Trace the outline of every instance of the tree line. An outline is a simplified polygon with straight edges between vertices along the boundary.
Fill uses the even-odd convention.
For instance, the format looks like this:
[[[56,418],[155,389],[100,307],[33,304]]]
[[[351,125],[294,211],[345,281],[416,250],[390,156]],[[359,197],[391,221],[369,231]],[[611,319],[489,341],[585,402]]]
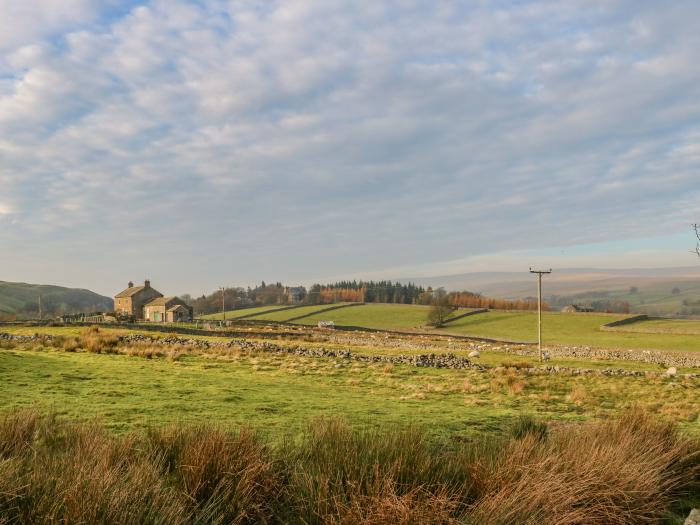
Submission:
[[[303,287],[288,287],[279,282],[269,284],[264,282],[254,287],[232,287],[223,289],[223,302],[221,290],[197,297],[183,294],[182,299],[194,308],[196,315],[220,312],[223,306],[228,310],[257,306],[295,304],[328,304],[347,302],[432,305],[438,296],[452,308],[484,308],[504,310],[533,310],[538,307],[535,299],[510,300],[498,299],[467,291],[446,293],[442,288],[435,289],[414,284],[389,281],[361,281],[354,280],[322,284],[314,284],[308,290]],[[542,308],[548,309],[547,303]]]

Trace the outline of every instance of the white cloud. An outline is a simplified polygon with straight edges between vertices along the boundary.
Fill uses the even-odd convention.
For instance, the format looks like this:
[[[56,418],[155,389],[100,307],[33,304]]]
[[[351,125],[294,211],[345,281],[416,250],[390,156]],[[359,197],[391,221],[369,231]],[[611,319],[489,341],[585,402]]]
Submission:
[[[28,237],[63,251],[71,269],[82,253],[67,247],[79,241],[109,250],[116,238],[150,254],[142,260],[160,268],[189,253],[221,249],[226,256],[206,272],[214,277],[233,274],[249,280],[266,271],[278,278],[319,275],[397,266],[397,260],[419,265],[534,245],[546,247],[638,236],[662,234],[680,230],[678,209],[700,195],[696,184],[700,108],[695,91],[700,75],[695,55],[699,40],[693,24],[700,10],[693,2],[680,2],[672,9],[627,2],[440,3],[274,2],[197,2],[153,0],[115,14],[102,4],[76,1],[53,2],[45,12],[30,2],[14,13],[15,2],[0,3],[0,47],[8,50],[0,64],[0,179],[4,204],[20,222],[14,230],[0,230],[0,240],[31,256]]]

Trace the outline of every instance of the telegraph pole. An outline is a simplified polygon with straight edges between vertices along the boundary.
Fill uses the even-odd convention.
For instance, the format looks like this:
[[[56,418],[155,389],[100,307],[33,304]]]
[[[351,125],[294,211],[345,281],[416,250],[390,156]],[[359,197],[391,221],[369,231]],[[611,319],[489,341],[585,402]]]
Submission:
[[[220,287],[220,288],[222,295],[222,317],[223,321],[222,324],[225,325],[226,318],[225,315],[225,289],[224,287]]]
[[[38,306],[39,316],[39,320],[42,320],[43,315],[42,310],[42,301],[41,294],[39,294],[38,297]]]
[[[541,362],[543,360],[542,343],[542,274],[551,274],[553,269],[545,270],[534,270],[530,267],[530,273],[537,274],[538,278],[538,344],[539,358]]]

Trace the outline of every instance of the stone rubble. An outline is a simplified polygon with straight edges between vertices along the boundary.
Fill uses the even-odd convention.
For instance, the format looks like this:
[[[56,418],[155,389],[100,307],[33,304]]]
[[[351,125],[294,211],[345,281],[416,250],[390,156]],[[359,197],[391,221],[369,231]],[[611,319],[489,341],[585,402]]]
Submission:
[[[474,363],[468,358],[449,353],[444,353],[444,347],[433,345],[429,348],[441,348],[443,352],[412,355],[401,354],[397,355],[379,355],[357,354],[347,349],[330,349],[323,347],[308,347],[300,345],[281,345],[268,341],[254,341],[243,339],[234,339],[227,341],[213,341],[172,335],[156,338],[141,334],[119,335],[120,345],[130,345],[143,343],[166,346],[183,346],[205,350],[210,349],[238,349],[244,352],[260,352],[291,355],[314,358],[327,358],[349,360],[368,363],[380,363],[421,367],[501,371],[506,367],[492,367]],[[599,369],[564,367],[556,365],[519,367],[517,372],[528,375],[558,374],[639,377],[667,377],[672,379],[676,377],[664,372],[639,371],[620,368]],[[54,339],[51,335],[36,334],[28,336],[0,333],[0,341],[9,340],[20,343],[45,342]],[[468,343],[468,347],[483,349],[493,349],[482,344]],[[700,378],[700,373],[678,375],[690,379]],[[515,354],[536,357],[537,350],[533,349],[529,354]],[[508,346],[500,347],[501,351],[507,351]],[[381,346],[385,346],[383,340]]]

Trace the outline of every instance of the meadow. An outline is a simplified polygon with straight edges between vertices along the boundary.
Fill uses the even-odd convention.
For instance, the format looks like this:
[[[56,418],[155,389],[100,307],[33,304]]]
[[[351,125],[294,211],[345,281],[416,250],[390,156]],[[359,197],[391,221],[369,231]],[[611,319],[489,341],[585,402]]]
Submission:
[[[227,342],[227,337],[204,335],[178,343],[150,339],[126,342],[118,336],[149,333],[146,329],[6,326],[2,330],[16,334],[46,333],[33,341],[0,340],[0,519],[9,517],[11,523],[277,523],[334,524],[561,523],[655,523],[680,524],[689,507],[699,504],[700,469],[700,378],[666,376],[647,363],[570,360],[569,365],[599,367],[612,365],[651,372],[641,376],[526,372],[538,365],[518,356],[483,350],[484,369],[449,369],[365,361],[338,357],[312,357],[250,349],[244,346],[197,346],[191,341]],[[472,343],[435,336],[301,330],[264,339],[280,346],[341,349],[368,355],[446,351],[466,355]],[[270,327],[252,323],[249,342],[270,334]],[[364,308],[356,305],[336,313]]]
[[[67,339],[64,332],[57,340],[45,343],[7,344],[0,352],[0,404],[4,407],[38,407],[74,418],[100,417],[108,427],[121,430],[174,422],[225,421],[233,425],[252,424],[276,435],[297,428],[301,422],[320,415],[342,415],[358,427],[403,422],[429,426],[436,434],[462,435],[497,431],[518,415],[531,414],[552,420],[571,421],[612,416],[629,407],[639,405],[654,413],[672,416],[685,429],[695,434],[699,428],[700,396],[687,395],[698,387],[700,380],[682,378],[674,381],[659,375],[646,377],[550,374],[527,375],[519,372],[519,368],[537,366],[521,357],[486,351],[483,363],[495,367],[484,371],[468,369],[458,370],[364,362],[335,358],[316,358],[245,351],[236,348],[200,350],[189,347],[136,345],[120,347],[114,330],[101,330],[96,341],[90,333]],[[352,352],[390,355],[409,350],[377,342],[371,348],[353,347]],[[653,365],[631,362],[611,363],[631,369],[655,371]],[[322,345],[332,347],[326,343],[302,343],[306,346]],[[569,364],[586,365],[584,359]]]
[[[488,338],[506,341],[532,343],[537,341],[537,314],[533,312],[511,311],[491,311],[450,322],[437,331],[426,326],[428,307],[416,305],[367,304],[310,316],[297,320],[297,324],[314,325],[320,320],[330,320],[339,326],[352,326],[383,330],[416,331]],[[626,317],[621,315],[605,314],[567,314],[556,312],[544,312],[543,317],[543,338],[546,345],[572,345],[608,348],[675,351],[700,351],[700,338],[692,336],[700,332],[700,322],[666,320],[631,324],[611,330],[601,330],[602,325]],[[646,330],[637,330],[636,327],[650,327]]]
[[[272,305],[266,305],[268,306],[263,306],[247,308],[243,308],[234,310],[229,310],[225,312],[225,318],[230,320],[250,316],[254,318],[260,314],[273,312],[277,310],[283,310],[289,308],[288,306]],[[199,316],[199,319],[206,320],[223,320],[224,316],[221,312]]]

